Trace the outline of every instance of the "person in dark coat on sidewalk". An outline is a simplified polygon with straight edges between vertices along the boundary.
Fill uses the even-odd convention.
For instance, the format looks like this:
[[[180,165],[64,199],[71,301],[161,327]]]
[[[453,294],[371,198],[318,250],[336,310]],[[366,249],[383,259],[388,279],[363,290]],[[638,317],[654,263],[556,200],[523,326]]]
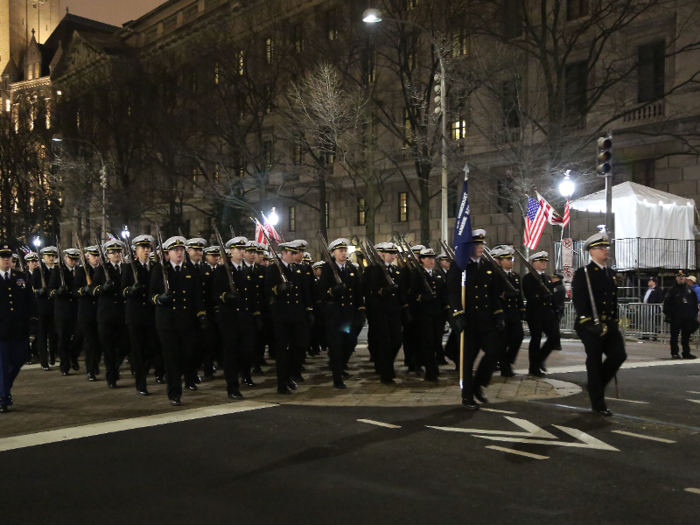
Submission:
[[[670,288],[665,297],[663,305],[663,311],[666,321],[670,326],[671,338],[670,336],[671,355],[673,359],[680,359],[678,342],[679,334],[681,335],[682,355],[683,359],[693,359],[697,358],[690,353],[690,346],[689,342],[691,334],[698,329],[698,301],[697,296],[693,290],[687,283],[687,274],[681,270],[676,275],[676,284]]]

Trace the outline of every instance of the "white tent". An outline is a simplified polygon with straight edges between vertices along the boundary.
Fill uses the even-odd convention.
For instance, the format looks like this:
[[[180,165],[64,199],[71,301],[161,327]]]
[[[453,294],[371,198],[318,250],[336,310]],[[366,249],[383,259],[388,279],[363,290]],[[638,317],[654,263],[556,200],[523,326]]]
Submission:
[[[642,268],[680,268],[695,269],[695,246],[693,233],[695,206],[695,201],[631,182],[625,182],[612,187],[612,211],[614,215],[614,232],[616,243],[616,266],[621,269]],[[589,212],[606,213],[605,191],[603,190],[570,202],[571,209]],[[644,241],[655,238],[656,242]],[[670,241],[658,241],[662,239]]]

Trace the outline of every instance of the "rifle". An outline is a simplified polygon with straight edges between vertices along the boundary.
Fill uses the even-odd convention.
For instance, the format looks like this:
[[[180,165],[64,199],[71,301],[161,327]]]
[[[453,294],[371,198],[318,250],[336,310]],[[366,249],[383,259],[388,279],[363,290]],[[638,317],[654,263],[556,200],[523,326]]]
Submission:
[[[60,241],[58,236],[56,236],[56,244],[59,254],[58,267],[61,286],[64,287],[66,286],[64,268],[61,264],[65,264],[63,260],[63,255],[62,250],[60,245]]]
[[[512,284],[508,278],[507,274],[503,269],[495,260],[490,253],[488,249],[484,245],[484,254],[489,261],[495,268],[496,272],[501,278],[508,289],[509,292],[518,292]]]
[[[454,251],[446,242],[441,239],[439,240],[441,246],[451,263],[455,263],[455,255]]]
[[[396,286],[388,271],[385,263],[383,259],[379,255],[375,247],[371,241],[366,237],[366,244],[368,251],[374,259],[378,261],[377,264],[382,268],[384,276],[390,288]]]
[[[190,263],[191,261],[188,251],[187,247],[185,245],[185,259],[187,263]],[[180,227],[178,227],[178,235],[184,238]]]
[[[392,241],[397,247],[398,252],[397,255],[398,264],[401,269],[407,268],[408,266],[407,262],[402,251],[402,248],[397,238],[398,233],[394,232],[390,234]]]
[[[427,281],[425,273],[418,259],[411,249],[407,242],[405,238],[399,234],[397,234],[399,239],[403,245],[404,249],[408,254],[407,259],[411,261],[414,269],[420,273],[425,290],[431,295],[435,295],[433,291],[430,287]]]
[[[231,238],[235,238],[235,236],[236,236],[233,228],[231,224],[229,227],[230,228]]]
[[[156,233],[157,239],[159,244],[160,254],[157,258],[161,268],[164,286],[164,293],[168,294],[169,290],[169,284],[166,267],[165,268],[164,253],[163,242],[161,232],[158,223],[155,223]]]
[[[272,243],[267,233],[260,223],[260,229],[267,242],[268,245],[273,255],[273,260],[279,271],[283,283],[289,282],[283,270],[283,268],[278,255],[272,244]],[[258,226],[259,222],[251,217],[251,220]],[[231,231],[233,232],[232,226]],[[225,252],[223,255],[225,256]]]
[[[44,264],[40,252],[37,247],[39,262],[38,266],[40,274],[41,280],[42,289],[46,289],[47,285],[44,270]]]
[[[343,284],[342,280],[339,275],[337,267],[334,263],[329,247],[323,234],[320,230],[316,232],[321,243],[322,253],[328,265],[330,266],[333,273],[336,284]]]
[[[549,290],[542,280],[542,278],[540,275],[534,268],[528,260],[524,257],[520,251],[516,247],[515,251],[520,257],[528,269],[528,271],[536,280],[545,294],[550,294],[553,292]]]
[[[20,272],[24,273],[25,272],[23,263],[22,262],[22,253],[23,253],[21,249],[19,249],[17,254],[18,264]]]
[[[134,285],[139,283],[138,275],[138,271],[135,262],[135,255],[130,243],[129,239],[125,239],[126,248],[126,252],[128,256],[129,262],[132,269],[133,274],[134,278]]]
[[[95,239],[99,254],[100,264],[103,270],[105,277],[105,282],[110,281],[110,275],[106,265],[106,257],[104,251],[100,242],[99,235],[96,233],[100,230],[96,230],[95,235]]]
[[[228,258],[226,254],[226,249],[220,234],[215,224],[214,227],[215,237],[217,241],[224,260],[223,264],[229,279],[229,283],[231,291],[231,293],[236,294],[237,292],[233,278],[232,274],[231,263]]]
[[[80,254],[80,260],[86,275],[86,283],[89,287],[91,284],[91,278],[88,269],[88,265],[84,254],[79,236],[76,231],[75,236],[76,240],[76,244],[78,247]]]

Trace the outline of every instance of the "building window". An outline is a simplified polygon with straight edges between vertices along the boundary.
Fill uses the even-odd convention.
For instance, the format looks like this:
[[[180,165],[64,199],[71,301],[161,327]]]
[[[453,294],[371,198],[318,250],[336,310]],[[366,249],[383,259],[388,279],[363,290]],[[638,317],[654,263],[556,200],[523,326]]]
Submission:
[[[219,164],[216,164],[213,171],[213,179],[214,183],[218,183],[220,178],[220,171]]]
[[[273,162],[273,144],[271,140],[267,140],[263,142],[263,157],[266,169],[272,168]]]
[[[363,59],[363,75],[366,86],[375,82],[376,75],[375,56],[375,49],[371,47],[365,51]]]
[[[419,4],[419,0],[406,0],[406,9],[409,10],[415,9]]]
[[[523,35],[523,0],[502,0],[503,4],[502,18],[503,26],[503,34],[504,38],[509,39],[517,38]]]
[[[461,193],[458,184],[451,184],[448,189],[448,218],[456,218],[459,204],[459,198],[461,197]]]
[[[274,59],[275,48],[274,41],[272,37],[268,37],[266,40],[266,56],[267,64],[272,64]]]
[[[399,206],[398,211],[398,218],[399,222],[408,222],[408,192],[401,192],[398,196],[398,202]]]
[[[403,119],[404,133],[405,145],[408,145],[410,143],[412,135],[411,124],[411,115],[410,108],[404,108],[403,113]]]
[[[466,28],[460,28],[455,30],[453,34],[452,51],[452,56],[463,56],[468,54],[468,41],[467,32]]]
[[[334,164],[335,160],[335,151],[333,148],[323,149],[322,155],[323,163],[326,165],[330,165]]]
[[[358,198],[357,217],[357,222],[358,226],[362,226],[366,225],[366,202],[364,198]]]
[[[237,153],[234,157],[235,161],[234,162],[234,169],[236,174],[239,178],[243,178],[245,176],[246,166],[245,156],[241,153]]]
[[[271,114],[273,107],[273,93],[271,84],[264,87],[265,102],[264,100],[265,106],[265,114]]]
[[[518,90],[518,86],[516,81],[503,82],[503,103],[504,127],[509,128],[516,128],[520,127],[519,101]]]
[[[632,181],[645,186],[653,188],[655,187],[655,159],[645,159],[632,162],[631,165],[631,169]]]
[[[588,0],[567,0],[567,20],[574,20],[588,15]]]
[[[327,200],[324,205],[325,223],[325,225],[326,229],[330,228],[330,208],[329,203]]]
[[[290,206],[288,209],[288,220],[289,218],[288,231],[291,232],[295,232],[296,230],[296,210],[295,206]]]
[[[638,102],[649,102],[663,98],[665,90],[665,43],[661,41],[639,47],[638,52]]]
[[[236,53],[236,57],[235,62],[237,63],[239,76],[243,76],[245,72],[245,54],[244,50],[240,50]]]
[[[513,198],[512,179],[498,179],[497,184],[498,206],[503,210],[509,213],[513,211],[512,196]]]
[[[408,42],[407,53],[407,57],[408,67],[410,71],[416,68],[418,64],[417,50],[418,48],[418,36],[409,37]]]
[[[576,62],[565,67],[565,107],[569,112],[568,119],[571,124],[581,125],[585,115],[587,100],[587,61]]]
[[[303,26],[300,24],[296,24],[292,29],[292,34],[294,49],[296,53],[301,53],[304,49],[304,41]]]
[[[244,92],[238,92],[235,97],[236,101],[236,107],[238,115],[238,120],[243,121],[245,117],[245,103],[246,101]]]
[[[11,102],[9,98],[5,100],[5,110],[6,112],[10,112],[11,110]]]
[[[329,41],[333,41],[337,40],[338,36],[338,27],[337,23],[338,17],[338,10],[335,8],[326,12],[326,24],[327,36]]]
[[[34,77],[37,79],[41,77],[40,70],[40,66],[39,64],[35,64],[34,67]]]
[[[219,75],[219,64],[218,61],[215,65],[214,70],[214,76],[215,84],[218,85],[220,80]]]
[[[293,145],[293,161],[294,165],[302,165],[305,161],[305,152],[303,147],[301,144]]]
[[[458,140],[466,138],[466,120],[461,119],[456,121],[451,122],[450,126],[451,132],[451,138],[454,140]]]

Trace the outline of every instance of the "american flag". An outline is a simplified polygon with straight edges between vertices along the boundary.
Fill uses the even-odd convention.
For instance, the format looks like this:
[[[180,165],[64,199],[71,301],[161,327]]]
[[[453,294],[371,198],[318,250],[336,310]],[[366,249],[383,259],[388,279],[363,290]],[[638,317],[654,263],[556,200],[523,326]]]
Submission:
[[[527,214],[525,218],[525,225],[524,238],[523,242],[526,247],[530,249],[535,249],[540,239],[547,220],[545,209],[538,200],[528,196]]]
[[[268,237],[274,240],[278,244],[284,242],[283,238],[276,230],[272,224],[270,224],[266,216],[261,212],[264,220],[264,224],[260,224],[260,222],[256,220],[256,242],[259,242],[265,245],[267,244],[264,236],[262,232],[262,228],[267,233]]]
[[[567,199],[565,210],[562,223],[562,227],[565,227],[569,225],[570,219],[570,213],[569,200]]]
[[[537,197],[541,205],[544,210],[545,215],[548,222],[553,225],[562,225],[563,219],[549,203],[537,192]]]

